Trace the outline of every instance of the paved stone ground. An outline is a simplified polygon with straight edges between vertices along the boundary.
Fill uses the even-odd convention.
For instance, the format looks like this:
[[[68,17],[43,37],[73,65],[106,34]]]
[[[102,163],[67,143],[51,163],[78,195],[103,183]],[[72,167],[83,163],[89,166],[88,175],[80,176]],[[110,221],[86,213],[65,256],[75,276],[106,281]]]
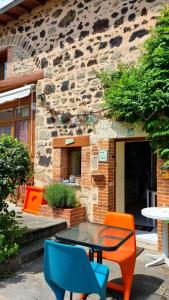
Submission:
[[[43,274],[43,257],[39,257],[38,259],[30,263],[23,266],[21,270],[11,278],[0,281],[0,300],[54,300],[55,298],[52,292],[48,287],[44,279]],[[169,269],[164,265],[149,268],[145,268],[145,264],[151,260],[145,256],[148,250],[144,250],[137,258],[132,290],[131,296],[131,300],[165,300],[169,299]],[[119,270],[117,265],[106,261],[103,262],[108,264],[110,269],[110,279],[115,278],[119,278],[120,276]],[[115,299],[120,300],[123,298],[119,295],[113,295],[109,293],[107,300],[111,300]],[[97,295],[91,295],[86,299],[93,300],[100,299]],[[73,299],[75,300],[79,299],[79,295],[74,295]],[[65,300],[69,300],[69,295],[66,293]]]

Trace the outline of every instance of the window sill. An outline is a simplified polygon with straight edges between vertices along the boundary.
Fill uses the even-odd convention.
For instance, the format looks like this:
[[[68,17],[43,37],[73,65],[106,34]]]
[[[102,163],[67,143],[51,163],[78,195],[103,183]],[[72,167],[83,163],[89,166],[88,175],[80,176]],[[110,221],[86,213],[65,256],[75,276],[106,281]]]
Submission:
[[[81,186],[80,183],[75,183],[65,182],[63,181],[62,183],[69,186],[73,187],[78,188]]]
[[[92,177],[97,176],[104,176],[104,174],[102,173],[97,172],[99,171],[92,171],[91,174],[91,176],[94,176]]]

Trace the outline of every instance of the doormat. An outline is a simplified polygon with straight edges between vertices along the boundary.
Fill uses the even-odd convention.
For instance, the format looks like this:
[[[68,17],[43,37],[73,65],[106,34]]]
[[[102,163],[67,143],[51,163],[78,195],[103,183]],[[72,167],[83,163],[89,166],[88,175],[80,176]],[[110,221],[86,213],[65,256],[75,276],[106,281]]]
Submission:
[[[154,227],[153,226],[149,226],[136,224],[135,226],[137,230],[145,231],[150,232],[152,231]]]
[[[136,247],[136,257],[140,255],[144,250],[144,248],[140,247]]]

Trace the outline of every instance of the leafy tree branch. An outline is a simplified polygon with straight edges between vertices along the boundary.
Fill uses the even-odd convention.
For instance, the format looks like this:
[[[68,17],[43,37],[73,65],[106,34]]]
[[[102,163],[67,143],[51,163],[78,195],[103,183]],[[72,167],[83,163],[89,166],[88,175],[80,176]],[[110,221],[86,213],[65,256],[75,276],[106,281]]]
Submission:
[[[148,138],[152,140],[151,145],[153,150],[158,153],[161,158],[166,160],[166,163],[169,164],[169,7],[166,7],[161,13],[160,17],[158,19],[155,27],[151,34],[150,38],[144,43],[144,51],[138,63],[134,66],[120,65],[117,70],[111,73],[102,72],[98,75],[102,82],[105,90],[104,97],[104,107],[108,109],[108,117],[114,117],[116,120],[129,122],[131,123],[140,121],[144,123],[144,128],[148,134]]]

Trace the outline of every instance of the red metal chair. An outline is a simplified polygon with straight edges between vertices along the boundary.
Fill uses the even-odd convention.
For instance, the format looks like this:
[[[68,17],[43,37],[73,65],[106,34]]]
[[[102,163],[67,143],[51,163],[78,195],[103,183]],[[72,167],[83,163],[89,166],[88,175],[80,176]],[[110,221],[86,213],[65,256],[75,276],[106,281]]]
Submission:
[[[123,293],[123,300],[129,300],[132,283],[133,276],[134,272],[136,256],[136,246],[135,229],[134,218],[132,215],[123,213],[113,212],[108,212],[104,220],[104,224],[108,225],[121,227],[133,230],[133,234],[120,248],[115,251],[110,252],[106,251],[103,251],[103,258],[117,263],[120,265],[121,272],[122,274],[123,284],[121,285],[114,282],[109,282],[108,284],[108,288],[118,291]]]

